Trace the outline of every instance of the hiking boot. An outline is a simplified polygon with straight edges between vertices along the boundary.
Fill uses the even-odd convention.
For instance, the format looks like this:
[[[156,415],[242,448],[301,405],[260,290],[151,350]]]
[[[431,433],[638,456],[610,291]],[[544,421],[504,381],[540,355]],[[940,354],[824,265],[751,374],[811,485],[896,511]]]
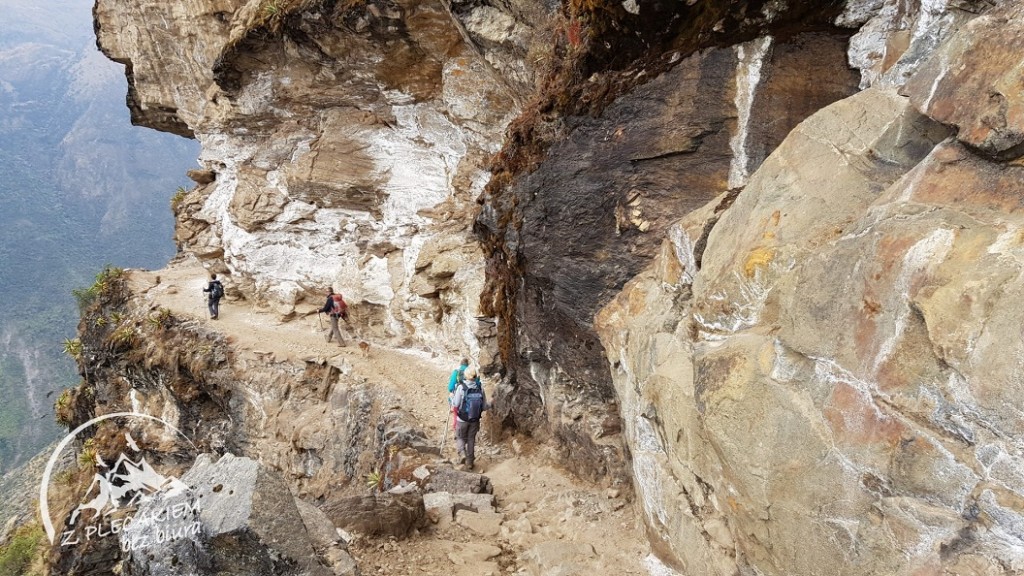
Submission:
[[[472,471],[474,467],[474,462],[471,460],[467,460],[464,468],[466,472],[467,471]]]

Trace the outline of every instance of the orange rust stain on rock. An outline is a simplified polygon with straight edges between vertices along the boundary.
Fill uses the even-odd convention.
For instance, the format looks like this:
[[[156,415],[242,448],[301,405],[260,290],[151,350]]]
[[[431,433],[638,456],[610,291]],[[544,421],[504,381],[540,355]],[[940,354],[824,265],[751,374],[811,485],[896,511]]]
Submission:
[[[900,267],[907,252],[913,244],[916,239],[910,237],[886,236],[879,241],[874,258],[876,265],[880,266],[880,272],[874,276],[875,280],[880,280],[889,272]]]
[[[639,317],[647,307],[648,297],[647,291],[640,288],[640,286],[634,286],[628,293],[628,315],[634,318]]]
[[[872,317],[876,316],[880,312],[881,308],[881,304],[865,297],[862,301],[862,311],[869,316]]]
[[[824,407],[824,415],[837,440],[845,444],[866,445],[878,444],[895,447],[906,428],[896,420],[880,413],[878,407],[871,403],[865,394],[848,384],[840,382],[835,385],[828,404]]]
[[[854,328],[854,339],[855,351],[858,358],[863,359],[873,357],[876,352],[875,337],[877,330],[877,325],[875,319],[871,316],[863,314],[857,317]]]
[[[940,205],[951,205],[961,209],[972,207],[996,210],[1009,213],[1024,210],[1024,169],[1015,166],[997,165],[973,159],[959,146],[943,146],[932,154],[937,163],[917,181],[914,188],[913,200]]]
[[[773,261],[776,254],[774,248],[764,247],[758,247],[749,254],[744,264],[744,273],[746,277],[751,278],[755,275],[756,271],[760,268],[764,268]]]
[[[905,389],[912,386],[917,382],[917,378],[914,373],[909,371],[905,363],[900,361],[898,354],[896,356],[887,360],[880,366],[876,375],[877,384],[880,389],[887,392],[895,390]]]

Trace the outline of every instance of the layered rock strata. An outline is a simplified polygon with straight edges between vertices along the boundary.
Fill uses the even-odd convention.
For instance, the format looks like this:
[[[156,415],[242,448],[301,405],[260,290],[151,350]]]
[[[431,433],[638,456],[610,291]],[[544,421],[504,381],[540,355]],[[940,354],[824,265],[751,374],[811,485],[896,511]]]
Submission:
[[[1007,6],[980,17],[958,30],[918,67],[903,90],[873,88],[825,109],[801,124],[754,174],[736,198],[715,201],[671,226],[658,258],[597,316],[626,425],[634,475],[652,532],[675,562],[690,573],[833,574],[1014,574],[1024,569],[1020,528],[1024,519],[1018,366],[1020,313],[1016,295],[1020,290],[1021,168],[1011,159],[1021,125],[1013,119],[1020,93],[1000,88],[1021,75],[998,58],[977,59],[983,46],[1006,45],[1024,30],[1019,8]]]
[[[515,253],[520,267],[514,299],[516,331],[506,367],[511,372],[501,397],[508,421],[530,429],[547,428],[578,456],[571,461],[579,473],[592,478],[615,477],[622,468],[619,420],[603,348],[591,324],[594,315],[626,282],[652,259],[668,225],[726,190],[743,186],[750,174],[798,122],[822,106],[854,93],[857,81],[853,72],[834,73],[844,68],[847,36],[834,31],[805,33],[782,39],[766,37],[726,49],[710,49],[681,60],[674,68],[619,98],[597,118],[568,119],[566,136],[548,149],[543,163],[533,172],[521,178],[506,193],[516,198],[512,215],[485,210],[480,221],[490,234],[502,230],[501,217],[520,222],[501,233],[503,251]]]
[[[378,339],[454,353],[477,353],[476,324],[478,294],[483,280],[482,260],[469,235],[469,208],[486,181],[485,158],[499,147],[502,129],[517,111],[515,86],[529,84],[533,69],[525,59],[533,25],[503,13],[490,19],[482,9],[465,9],[466,23],[454,20],[442,2],[277,2],[208,0],[170,3],[143,1],[123,3],[99,1],[95,9],[99,45],[110,58],[125,64],[130,83],[129,102],[135,123],[194,137],[203,145],[200,162],[205,170],[195,189],[174,201],[178,223],[176,237],[180,249],[198,256],[210,270],[227,275],[228,292],[276,308],[286,317],[303,301],[319,305],[328,284],[343,292]],[[488,60],[510,72],[511,80],[494,72]],[[521,18],[540,19],[540,14],[517,12]]]

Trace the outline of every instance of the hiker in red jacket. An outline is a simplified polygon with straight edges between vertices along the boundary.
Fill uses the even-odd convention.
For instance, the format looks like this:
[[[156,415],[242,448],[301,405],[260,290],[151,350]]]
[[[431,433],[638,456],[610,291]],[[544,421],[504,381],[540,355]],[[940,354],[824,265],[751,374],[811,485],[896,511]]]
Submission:
[[[331,341],[332,337],[336,336],[339,347],[344,347],[344,342],[340,332],[338,322],[339,318],[343,319],[348,323],[348,317],[347,306],[341,294],[337,294],[333,291],[333,287],[328,289],[327,300],[320,312],[329,314],[330,320],[330,332],[327,336],[327,342]]]

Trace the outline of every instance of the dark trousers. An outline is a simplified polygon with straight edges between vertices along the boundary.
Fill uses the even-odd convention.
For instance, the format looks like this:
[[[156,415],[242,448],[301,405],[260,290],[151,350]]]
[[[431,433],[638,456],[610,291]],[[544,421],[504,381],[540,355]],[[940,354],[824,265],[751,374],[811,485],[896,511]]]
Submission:
[[[217,318],[219,315],[219,299],[212,298],[208,298],[208,307],[209,313],[211,318]]]
[[[480,427],[479,421],[475,422],[465,422],[458,420],[456,424],[456,446],[458,451],[465,454],[466,462],[468,466],[472,467],[475,459],[475,439]]]

